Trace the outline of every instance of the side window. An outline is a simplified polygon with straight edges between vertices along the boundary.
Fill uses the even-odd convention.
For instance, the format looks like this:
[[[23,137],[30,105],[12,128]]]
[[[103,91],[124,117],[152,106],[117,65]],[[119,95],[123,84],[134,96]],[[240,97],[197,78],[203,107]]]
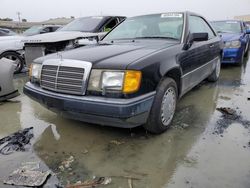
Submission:
[[[118,23],[118,19],[114,18],[116,19],[113,19],[106,24],[103,28],[103,32],[110,32],[108,31],[112,30],[112,28],[116,26]]]
[[[56,27],[52,27],[52,32],[56,31],[59,27],[57,25]]]
[[[45,27],[42,31],[43,33],[47,33],[50,32],[50,28],[49,27]]]
[[[190,28],[189,29],[191,33],[195,33],[204,32],[208,33],[208,38],[211,39],[215,37],[215,34],[214,33],[206,22],[205,20],[200,17],[196,16],[190,16],[189,23]]]

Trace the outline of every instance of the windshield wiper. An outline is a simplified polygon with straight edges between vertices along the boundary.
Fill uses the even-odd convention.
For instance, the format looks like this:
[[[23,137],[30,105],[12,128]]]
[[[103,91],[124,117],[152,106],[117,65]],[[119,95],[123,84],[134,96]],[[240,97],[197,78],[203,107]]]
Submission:
[[[133,39],[165,39],[178,40],[179,42],[179,39],[177,38],[171,37],[157,36],[147,36],[143,37],[137,37]]]

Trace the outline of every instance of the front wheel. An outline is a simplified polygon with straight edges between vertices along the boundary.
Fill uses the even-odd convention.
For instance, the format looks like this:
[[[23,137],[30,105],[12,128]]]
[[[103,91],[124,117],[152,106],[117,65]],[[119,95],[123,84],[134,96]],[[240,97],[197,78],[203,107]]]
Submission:
[[[212,73],[207,79],[208,81],[212,82],[216,82],[219,78],[221,67],[221,58],[217,58],[219,59],[217,60],[215,68]]]
[[[162,80],[157,89],[156,94],[151,110],[147,123],[144,126],[146,130],[150,132],[155,134],[159,134],[162,133],[168,129],[172,121],[175,112],[178,94],[178,91],[176,82],[171,78],[166,77],[164,80]]]

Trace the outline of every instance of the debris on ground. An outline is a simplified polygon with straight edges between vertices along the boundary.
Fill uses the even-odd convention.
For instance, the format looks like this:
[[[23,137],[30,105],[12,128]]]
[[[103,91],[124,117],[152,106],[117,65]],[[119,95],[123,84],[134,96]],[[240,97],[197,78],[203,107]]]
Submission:
[[[221,108],[216,108],[217,110],[224,114],[231,115],[235,114],[236,112],[236,111],[230,108],[226,107],[219,107]]]
[[[222,138],[224,136],[222,135],[225,129],[226,129],[233,123],[237,123],[241,124],[244,128],[250,128],[250,121],[246,120],[245,121],[241,115],[241,112],[234,109],[225,107],[220,107],[222,108],[215,108],[222,113],[222,118],[217,121],[217,126],[216,124],[215,131],[211,134],[220,134]],[[236,108],[237,110],[239,109],[237,108]]]
[[[43,172],[40,170],[39,169],[39,163],[34,162],[30,162],[28,163],[24,163],[22,164],[23,166],[16,170],[11,173],[7,179],[8,180],[4,180],[4,183],[9,185],[24,186],[35,187],[39,187],[43,185],[47,179],[50,174],[51,174],[50,171],[47,171]]]
[[[82,154],[87,154],[89,151],[86,149],[85,148],[82,152]]]
[[[78,182],[72,185],[67,185],[66,188],[94,188],[98,186],[104,185],[108,185],[109,184],[113,181],[112,180],[110,177],[98,177],[96,178],[92,179],[94,180],[89,180],[82,182]]]
[[[126,143],[123,141],[111,140],[110,143],[116,145],[121,145]]]
[[[16,151],[24,151],[27,149],[26,146],[26,145],[30,144],[31,137],[32,139],[34,135],[33,132],[33,127],[31,127],[19,131],[1,139],[0,140],[0,154],[7,155],[12,153]]]
[[[71,165],[74,161],[74,157],[72,156],[70,156],[70,157],[63,161],[62,162],[60,166],[59,167],[60,170],[63,171],[64,171],[65,167],[66,169],[70,169]]]

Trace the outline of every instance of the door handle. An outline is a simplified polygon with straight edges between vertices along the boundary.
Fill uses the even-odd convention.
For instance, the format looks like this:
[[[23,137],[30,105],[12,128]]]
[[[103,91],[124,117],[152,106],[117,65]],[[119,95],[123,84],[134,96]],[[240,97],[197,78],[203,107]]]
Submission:
[[[216,45],[213,44],[208,47],[212,48]]]

